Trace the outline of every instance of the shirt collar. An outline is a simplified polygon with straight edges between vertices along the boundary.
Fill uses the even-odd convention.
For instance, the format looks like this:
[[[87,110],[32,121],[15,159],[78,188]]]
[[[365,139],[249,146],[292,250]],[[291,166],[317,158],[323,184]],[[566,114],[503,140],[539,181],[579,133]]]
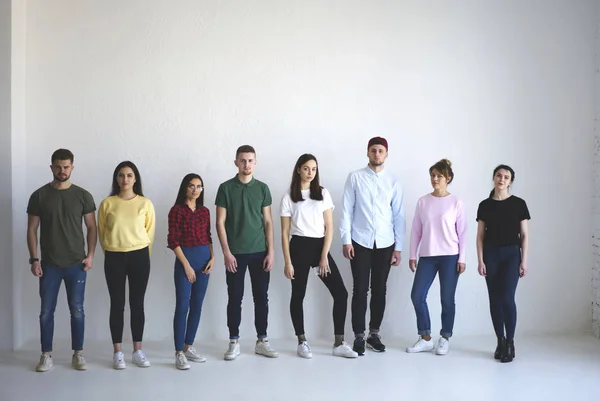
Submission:
[[[381,176],[385,174],[386,170],[385,167],[379,172],[377,173],[370,168],[368,164],[367,165],[364,170],[369,175],[377,176]]]
[[[235,175],[234,180],[236,184],[236,186],[241,187],[252,187],[256,181],[256,180],[253,175],[251,180],[246,184],[242,183],[239,179],[237,173],[236,176]]]

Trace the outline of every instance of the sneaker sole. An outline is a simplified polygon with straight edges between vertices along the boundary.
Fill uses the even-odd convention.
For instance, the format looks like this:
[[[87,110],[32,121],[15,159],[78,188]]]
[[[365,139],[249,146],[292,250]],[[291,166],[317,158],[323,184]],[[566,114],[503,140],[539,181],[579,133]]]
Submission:
[[[188,361],[191,361],[197,363],[202,363],[206,362],[206,358],[193,358],[187,357]]]
[[[426,352],[430,352],[434,350],[433,348],[429,349],[417,350],[412,350],[406,349],[406,352],[409,353],[417,353]]]
[[[142,368],[147,368],[151,366],[151,364],[140,364],[132,363],[136,366]]]
[[[269,358],[278,358],[279,355],[277,354],[268,354],[257,352],[255,352],[255,354],[263,356]]]
[[[386,350],[385,348],[381,350],[379,350],[375,349],[372,345],[368,344],[367,343],[366,348],[367,348],[375,352],[385,352]]]
[[[113,364],[113,369],[116,370],[122,370],[126,369],[126,365],[122,366],[114,366]]]
[[[72,366],[73,369],[79,371],[85,371],[87,370],[87,366],[82,367]]]
[[[175,367],[179,370],[189,370],[190,368],[189,364],[188,366],[177,366]]]
[[[232,361],[236,359],[237,359],[237,357],[241,354],[236,354],[238,355],[230,356],[224,356],[224,360],[227,361]]]

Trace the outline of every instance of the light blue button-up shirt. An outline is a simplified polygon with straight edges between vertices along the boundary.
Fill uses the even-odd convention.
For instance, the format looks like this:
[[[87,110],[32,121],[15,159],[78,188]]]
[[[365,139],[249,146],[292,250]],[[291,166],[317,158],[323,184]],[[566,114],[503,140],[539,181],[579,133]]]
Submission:
[[[376,174],[369,166],[362,169],[351,172],[346,181],[344,192],[341,222],[340,227],[342,244],[351,244],[352,240],[364,247],[373,249],[375,244],[378,248],[384,248],[394,245],[394,250],[402,251],[405,233],[405,215],[402,190],[400,182],[385,169]]]

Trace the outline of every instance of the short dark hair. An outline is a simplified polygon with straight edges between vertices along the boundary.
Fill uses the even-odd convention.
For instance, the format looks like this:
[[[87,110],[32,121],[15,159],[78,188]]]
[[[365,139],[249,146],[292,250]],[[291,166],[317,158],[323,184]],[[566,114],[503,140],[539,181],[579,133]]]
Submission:
[[[429,168],[429,174],[431,175],[434,169],[441,174],[447,179],[448,185],[452,182],[454,178],[454,174],[451,165],[453,164],[447,159],[442,159],[433,165]]]
[[[133,186],[133,192],[137,195],[143,196],[142,185],[142,181],[141,176],[138,169],[134,163],[130,161],[124,161],[119,163],[115,169],[113,175],[111,191],[110,196],[118,195],[120,192],[120,188],[117,179],[119,171],[123,168],[128,167],[132,169],[134,173],[136,181]]]
[[[51,162],[53,165],[55,161],[62,160],[70,160],[72,164],[74,161],[74,156],[72,152],[70,150],[61,148],[57,150],[52,154],[51,158]]]
[[[239,147],[236,152],[236,160],[240,153],[254,153],[252,154],[256,155],[255,149],[250,145],[243,145]]]

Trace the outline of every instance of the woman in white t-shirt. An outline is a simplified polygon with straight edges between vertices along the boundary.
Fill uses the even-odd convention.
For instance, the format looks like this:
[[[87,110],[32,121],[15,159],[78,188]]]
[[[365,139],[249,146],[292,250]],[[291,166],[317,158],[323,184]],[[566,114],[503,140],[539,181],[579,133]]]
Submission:
[[[334,344],[332,352],[334,356],[353,358],[358,356],[343,339],[348,294],[337,266],[329,253],[333,235],[333,220],[332,213],[334,206],[329,192],[320,186],[317,160],[312,154],[303,154],[296,162],[289,191],[282,198],[280,211],[282,231],[282,245],[285,263],[284,275],[291,280],[292,290],[290,305],[290,311],[293,324],[298,340],[297,352],[300,357],[311,358],[312,353],[305,336],[303,314],[303,302],[306,291],[309,273],[312,267],[333,296]]]

